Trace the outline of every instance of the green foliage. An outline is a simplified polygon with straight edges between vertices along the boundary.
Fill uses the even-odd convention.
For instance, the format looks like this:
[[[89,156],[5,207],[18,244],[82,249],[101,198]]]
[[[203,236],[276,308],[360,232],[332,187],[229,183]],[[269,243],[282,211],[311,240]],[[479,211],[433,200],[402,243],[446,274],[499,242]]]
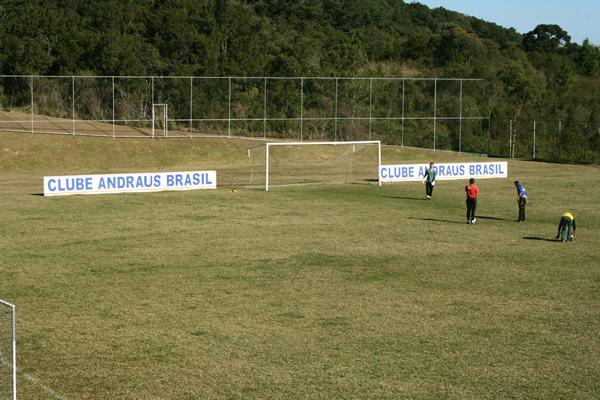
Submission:
[[[492,115],[512,119],[530,119],[566,118],[570,115],[584,115],[588,118],[600,114],[598,98],[590,91],[600,81],[600,49],[586,40],[580,45],[571,42],[569,34],[557,25],[543,23],[524,35],[491,23],[442,8],[430,9],[422,4],[388,0],[327,0],[323,1],[263,0],[170,0],[166,1],[6,0],[0,4],[0,73],[5,74],[43,74],[226,76],[422,76],[481,78],[486,79],[485,100],[472,98],[473,94],[465,94],[465,104],[479,102],[487,107],[477,111],[479,115]],[[284,115],[293,115],[297,91],[274,88],[274,93],[284,97],[274,107]],[[216,110],[216,106],[206,103],[204,110]],[[415,96],[429,95],[427,87]]]

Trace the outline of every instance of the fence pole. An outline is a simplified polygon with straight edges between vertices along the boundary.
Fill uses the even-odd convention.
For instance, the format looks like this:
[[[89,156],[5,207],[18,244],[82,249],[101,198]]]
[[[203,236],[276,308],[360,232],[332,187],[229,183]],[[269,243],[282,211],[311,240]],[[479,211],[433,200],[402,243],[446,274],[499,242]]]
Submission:
[[[532,158],[535,159],[536,157],[536,120],[534,120],[533,123],[533,149]]]
[[[33,135],[34,131],[34,95],[33,84],[34,86],[33,76],[31,76],[30,78],[30,82],[31,102],[31,132]]]
[[[489,156],[491,148],[491,111],[488,111],[488,151],[487,149],[488,156]]]
[[[402,108],[401,129],[401,145],[403,148],[404,144],[404,129],[405,109],[405,80],[403,77],[402,82]]]
[[[433,128],[433,149],[435,152],[436,148],[436,123],[437,93],[437,79],[434,79],[434,99]]]
[[[373,78],[370,78],[369,97],[369,140],[372,140],[372,90]]]
[[[231,88],[232,84],[231,81],[231,77],[228,77],[228,136],[231,136]]]
[[[560,119],[558,122],[558,141],[557,139],[558,145],[558,158],[559,162],[561,158],[561,144],[562,136],[561,138],[562,132],[562,122]]]
[[[263,138],[266,139],[266,128],[267,122],[266,124],[267,118],[267,77],[265,77],[264,80],[264,88],[263,93],[264,97],[263,112]]]
[[[72,78],[72,135],[75,136],[75,79],[73,75]]]
[[[512,119],[510,119],[509,122],[509,158],[513,158],[513,151],[512,142],[513,128]]]
[[[113,140],[115,137],[115,78],[116,77],[112,76],[112,132]],[[153,138],[154,136],[154,131],[153,133]]]
[[[189,130],[189,134],[190,138],[192,137],[193,123],[193,77],[190,77],[190,111]]]
[[[338,110],[338,79],[336,76],[335,81],[335,113],[334,132],[334,141],[337,141],[337,130]]]
[[[151,123],[152,125],[152,137],[154,140],[155,136],[155,109],[154,102],[155,104],[154,85],[154,78],[152,75],[151,80],[151,95],[152,111],[151,115],[152,119]]]
[[[303,139],[303,90],[304,78],[300,78],[300,84],[301,82],[300,89],[300,140],[302,143]]]
[[[463,101],[463,81],[461,78],[460,83],[459,106],[459,150],[458,148],[459,153],[462,152],[462,121]]]

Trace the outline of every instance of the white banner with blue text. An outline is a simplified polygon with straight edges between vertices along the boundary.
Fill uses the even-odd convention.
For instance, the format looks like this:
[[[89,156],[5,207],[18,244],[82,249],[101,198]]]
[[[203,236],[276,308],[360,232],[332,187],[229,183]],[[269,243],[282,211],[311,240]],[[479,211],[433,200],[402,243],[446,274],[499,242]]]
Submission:
[[[456,180],[474,178],[507,178],[507,162],[473,162],[471,163],[437,163],[433,165],[436,172],[436,180]],[[419,181],[423,179],[426,169],[429,168],[429,164],[402,164],[398,165],[381,165],[379,171],[381,182],[400,182]]]
[[[131,173],[63,176],[44,176],[44,196],[70,195],[77,194],[103,194],[133,192],[151,192],[176,190],[216,189],[217,182],[216,177],[216,170],[206,171],[166,172],[146,173]]]

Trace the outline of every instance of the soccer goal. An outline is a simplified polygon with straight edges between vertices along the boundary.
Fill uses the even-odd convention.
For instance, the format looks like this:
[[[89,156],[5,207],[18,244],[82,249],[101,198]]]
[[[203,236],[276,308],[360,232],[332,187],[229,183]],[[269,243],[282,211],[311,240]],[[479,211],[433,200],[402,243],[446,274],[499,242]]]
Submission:
[[[156,138],[157,136],[168,137],[168,104],[160,104],[156,103],[152,105],[152,138]]]
[[[381,185],[379,177],[379,167],[381,163],[381,146],[380,141],[344,141],[342,142],[279,142],[267,143],[264,147],[264,185],[267,192],[271,186],[279,186],[325,183],[372,183],[376,182]]]
[[[0,299],[0,399],[5,400],[16,400],[16,321],[15,306],[12,304]]]

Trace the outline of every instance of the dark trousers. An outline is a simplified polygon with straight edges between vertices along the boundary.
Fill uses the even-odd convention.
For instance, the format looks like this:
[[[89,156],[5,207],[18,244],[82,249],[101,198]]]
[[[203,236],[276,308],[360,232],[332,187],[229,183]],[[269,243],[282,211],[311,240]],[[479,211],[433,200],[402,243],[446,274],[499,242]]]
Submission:
[[[435,187],[430,183],[432,182],[426,181],[426,195],[428,196],[432,196],[433,188]]]
[[[527,202],[526,198],[521,198],[518,203],[519,211],[518,221],[525,221],[525,210],[526,202]]]
[[[467,221],[471,221],[475,219],[475,214],[477,202],[477,199],[471,198],[467,198],[466,202],[467,210]]]
[[[568,240],[572,240],[573,234],[573,222],[570,218],[566,217],[562,217],[559,224],[559,230],[561,238],[564,241]]]

